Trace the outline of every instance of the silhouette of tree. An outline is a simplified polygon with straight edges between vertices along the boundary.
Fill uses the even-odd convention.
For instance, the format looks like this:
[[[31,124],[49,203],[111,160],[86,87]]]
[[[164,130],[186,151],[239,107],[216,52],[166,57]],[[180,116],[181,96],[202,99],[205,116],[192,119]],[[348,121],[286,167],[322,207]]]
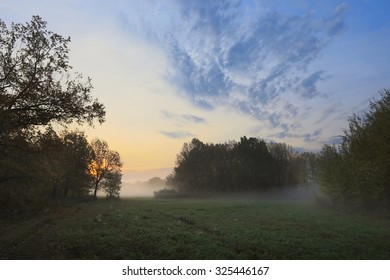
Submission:
[[[61,200],[70,196],[79,197],[86,195],[89,191],[91,179],[88,168],[91,161],[91,149],[89,144],[83,133],[76,131],[67,131],[57,134],[52,127],[48,126],[45,131],[39,131],[33,134],[28,134],[24,133],[17,137],[13,134],[14,145],[8,146],[4,157],[0,157],[0,201],[1,206],[9,209],[18,208],[37,208],[42,207],[50,201],[53,202]]]
[[[107,198],[119,198],[121,187],[121,182],[122,174],[118,171],[114,171],[106,174],[105,178],[102,182],[102,187],[106,194]]]
[[[92,149],[84,133],[77,131],[64,131],[61,136],[64,152],[63,165],[64,173],[62,185],[63,185],[63,197],[65,198],[70,195],[77,196],[85,195],[89,190],[89,185],[92,179],[89,170],[89,165],[93,158],[93,154]]]
[[[73,71],[69,61],[69,39],[46,29],[47,23],[38,16],[33,16],[31,21],[24,24],[14,22],[8,27],[0,18],[0,205],[11,208],[25,207],[31,204],[43,204],[50,196],[56,199],[73,195],[81,195],[88,184],[88,191],[90,186],[90,174],[87,172],[90,160],[90,148],[84,134],[76,132],[67,132],[60,136],[50,127],[54,123],[65,125],[74,122],[92,124],[95,119],[100,123],[104,122],[105,112],[104,106],[91,96],[92,87],[90,78],[83,78],[82,74]]]
[[[103,179],[106,179],[107,175],[111,173],[116,173],[114,172],[120,173],[123,165],[121,161],[119,153],[117,151],[113,151],[109,149],[107,142],[98,139],[94,139],[91,143],[93,154],[93,158],[91,162],[89,167],[90,173],[93,179],[93,194],[95,198],[97,193],[97,192]]]
[[[263,140],[258,138],[248,138],[243,136],[238,143],[233,141],[221,144],[204,143],[198,139],[194,138],[190,143],[185,143],[181,151],[178,155],[174,172],[167,177],[167,184],[176,188],[181,192],[198,194],[201,193],[247,191],[263,191],[276,186],[280,187],[297,185],[301,183],[309,182],[307,175],[310,167],[304,157],[295,151],[292,147],[285,144],[275,143],[267,143]],[[317,172],[313,168],[311,172]]]
[[[390,143],[388,139],[390,139],[390,90],[386,89],[380,91],[381,99],[371,101],[369,105],[369,110],[364,114],[359,116],[355,114],[348,119],[349,123],[349,127],[345,130],[341,145],[332,147],[325,145],[321,152],[319,162],[320,169],[319,176],[320,182],[323,189],[336,202],[346,203],[355,207],[369,209],[375,209],[385,211],[389,211],[390,207],[390,160]]]
[[[46,23],[38,16],[33,16],[31,22],[23,24],[13,22],[9,28],[0,18],[0,137],[19,129],[30,128],[36,125],[46,125],[53,121],[67,124],[73,121],[92,123],[96,118],[100,123],[104,122],[105,111],[103,105],[96,100],[93,100],[90,94],[92,87],[90,78],[84,79],[80,73],[72,73],[68,55],[69,51],[68,46],[71,38],[65,38],[46,29]]]

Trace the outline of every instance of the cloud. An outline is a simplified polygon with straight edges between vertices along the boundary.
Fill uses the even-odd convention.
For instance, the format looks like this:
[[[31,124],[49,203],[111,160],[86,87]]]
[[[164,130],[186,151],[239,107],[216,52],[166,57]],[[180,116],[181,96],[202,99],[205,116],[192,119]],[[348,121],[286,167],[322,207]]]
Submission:
[[[166,54],[171,67],[164,77],[177,90],[177,94],[184,97],[194,105],[205,110],[212,111],[220,107],[227,107],[267,124],[271,128],[281,128],[287,133],[293,133],[297,127],[293,123],[301,123],[302,117],[307,111],[307,106],[300,106],[305,102],[325,97],[318,84],[329,76],[324,69],[312,69],[311,65],[334,38],[344,30],[347,5],[343,4],[333,7],[333,11],[312,12],[312,8],[305,10],[283,10],[283,5],[269,7],[269,3],[261,1],[172,1],[162,3],[156,2],[149,2],[139,9],[143,9],[142,26],[137,25],[136,32],[146,39],[161,47]],[[311,141],[316,135],[302,135],[304,141]],[[129,18],[138,16],[132,13]]]
[[[322,112],[320,113],[318,118],[314,123],[315,125],[319,125],[321,123],[325,120],[332,116],[333,118],[336,117],[339,119],[345,120],[347,118],[343,115],[345,114],[340,110],[340,104],[336,104],[338,103],[334,104],[333,104]],[[337,113],[338,113],[338,115],[334,115]]]
[[[298,114],[298,107],[297,107],[290,103],[288,103],[283,106],[284,112],[288,113],[291,117],[296,117]]]
[[[337,6],[333,14],[323,17],[308,13],[296,14],[287,14],[276,10],[268,11],[253,2],[250,11],[244,1],[174,1],[169,4],[174,7],[176,24],[172,23],[169,29],[156,31],[158,39],[164,45],[173,69],[165,76],[176,88],[194,104],[204,109],[211,110],[226,103],[236,110],[249,114],[259,119],[264,119],[264,107],[278,102],[281,97],[292,93],[308,100],[322,95],[316,84],[326,77],[323,69],[311,72],[307,69],[333,37],[343,31],[346,5]],[[245,100],[237,100],[234,93],[238,91],[245,96]]]
[[[180,139],[192,137],[196,136],[192,134],[192,133],[184,131],[160,131],[160,135],[161,134],[169,138],[176,139]]]
[[[269,121],[272,127],[275,128],[279,127],[281,124],[281,116],[283,115],[276,113],[272,113],[268,118]]]
[[[204,123],[206,122],[204,118],[198,117],[194,115],[182,115],[182,118],[190,122],[197,123]]]
[[[289,138],[298,138],[303,139],[304,142],[314,142],[318,140],[322,132],[322,129],[317,129],[311,133],[299,134],[295,133],[291,133],[287,130],[274,134],[268,136],[272,138],[274,138],[275,137],[280,139]]]
[[[344,138],[340,135],[336,136],[333,136],[328,138],[327,141],[324,141],[323,144],[338,145],[342,143],[343,139]]]
[[[337,6],[335,10],[335,14],[327,21],[327,31],[330,36],[333,36],[339,34],[345,28],[344,15],[348,9],[348,5],[344,2]]]
[[[324,80],[324,71],[316,71],[309,76],[302,80],[301,85],[300,83],[301,89],[301,96],[305,98],[310,99],[320,95],[322,94],[318,91],[317,86],[318,81]]]
[[[313,142],[318,140],[320,135],[321,135],[322,131],[322,129],[318,129],[314,131],[314,132],[306,134],[303,135],[303,138],[305,142]]]
[[[161,112],[164,117],[170,119],[175,120],[180,122],[193,123],[197,124],[206,123],[206,121],[204,118],[190,114],[178,114],[172,113],[164,110]]]

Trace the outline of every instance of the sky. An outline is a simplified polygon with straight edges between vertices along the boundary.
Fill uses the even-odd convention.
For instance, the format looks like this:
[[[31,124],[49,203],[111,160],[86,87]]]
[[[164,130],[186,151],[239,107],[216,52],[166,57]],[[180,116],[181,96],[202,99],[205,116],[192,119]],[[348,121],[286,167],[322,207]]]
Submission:
[[[108,142],[110,148],[118,151],[124,163],[124,178],[130,181],[147,179],[154,176],[164,177],[174,166],[176,157],[184,143],[195,137],[204,142],[222,143],[231,140],[239,140],[241,136],[259,137],[269,141],[284,142],[301,150],[318,151],[325,144],[336,143],[348,125],[348,116],[366,111],[370,100],[380,97],[378,90],[390,87],[390,15],[390,1],[384,0],[324,1],[282,0],[182,1],[168,0],[164,1],[150,0],[137,1],[111,0],[107,1],[77,0],[52,1],[0,0],[0,17],[8,25],[12,22],[28,22],[33,15],[40,15],[48,24],[48,29],[62,35],[71,37],[70,62],[74,70],[92,78],[93,95],[106,106],[106,123],[92,127],[83,127],[90,139],[97,137]]]

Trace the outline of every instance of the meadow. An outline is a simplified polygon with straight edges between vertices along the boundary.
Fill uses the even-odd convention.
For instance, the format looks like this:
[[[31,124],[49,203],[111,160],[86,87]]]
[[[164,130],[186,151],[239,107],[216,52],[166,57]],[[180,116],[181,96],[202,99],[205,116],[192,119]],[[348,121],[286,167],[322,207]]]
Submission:
[[[0,259],[190,259],[390,259],[390,220],[388,219],[320,207],[312,202],[271,200],[239,199],[198,199],[164,200],[135,198],[118,201],[99,200],[46,211],[40,215],[22,220],[0,220]]]

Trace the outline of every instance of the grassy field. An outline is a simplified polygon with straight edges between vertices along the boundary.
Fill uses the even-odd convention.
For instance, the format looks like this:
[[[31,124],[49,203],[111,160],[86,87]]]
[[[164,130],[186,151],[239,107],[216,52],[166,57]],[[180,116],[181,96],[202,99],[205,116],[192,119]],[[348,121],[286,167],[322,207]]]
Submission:
[[[78,205],[53,211],[24,221],[2,221],[0,225],[0,259],[6,259],[390,259],[390,220],[376,218],[320,208],[310,203],[298,202],[265,201],[186,200],[129,199],[120,201],[108,201],[102,200]]]

